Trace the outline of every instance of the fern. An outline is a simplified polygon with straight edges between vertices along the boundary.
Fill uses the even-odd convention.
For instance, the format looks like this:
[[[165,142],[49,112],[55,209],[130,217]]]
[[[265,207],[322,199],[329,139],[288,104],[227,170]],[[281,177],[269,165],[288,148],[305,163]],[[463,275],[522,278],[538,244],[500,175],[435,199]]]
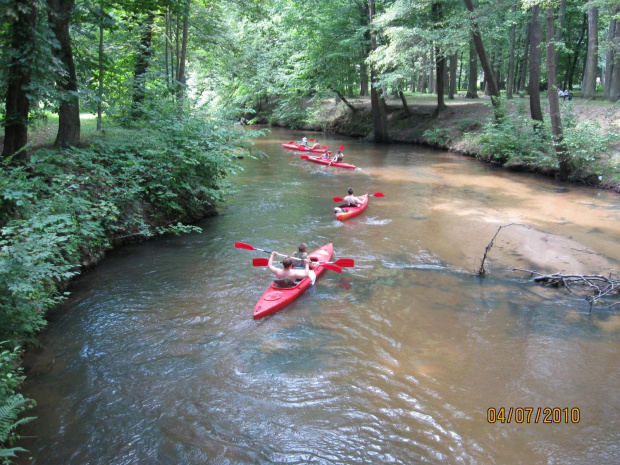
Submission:
[[[32,421],[36,417],[27,417],[18,419],[18,416],[24,411],[34,405],[34,401],[26,399],[20,394],[9,396],[3,405],[0,405],[0,459],[3,464],[9,464],[12,458],[17,458],[16,452],[27,452],[26,449],[19,447],[10,447],[18,437],[15,431],[19,426]]]

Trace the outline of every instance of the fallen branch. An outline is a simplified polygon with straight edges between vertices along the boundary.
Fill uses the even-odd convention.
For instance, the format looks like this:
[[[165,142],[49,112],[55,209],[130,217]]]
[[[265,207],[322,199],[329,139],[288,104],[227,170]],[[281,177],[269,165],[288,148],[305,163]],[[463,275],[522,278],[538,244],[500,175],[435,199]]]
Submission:
[[[493,237],[490,242],[486,247],[481,262],[479,269],[476,273],[481,276],[483,276],[487,273],[484,267],[484,263],[490,250],[494,244],[494,241],[502,228],[504,228],[515,225],[522,226],[530,230],[529,226],[521,224],[515,223],[511,223],[511,224],[500,226]]]
[[[563,274],[561,273],[543,274],[536,271],[519,268],[513,268],[512,271],[517,271],[526,272],[536,276],[532,281],[556,287],[563,286],[572,294],[584,297],[590,303],[590,312],[593,306],[599,299],[617,294],[620,294],[620,280],[616,279],[611,273],[609,277],[597,275]],[[620,302],[618,302],[602,308],[611,308],[620,304]]]

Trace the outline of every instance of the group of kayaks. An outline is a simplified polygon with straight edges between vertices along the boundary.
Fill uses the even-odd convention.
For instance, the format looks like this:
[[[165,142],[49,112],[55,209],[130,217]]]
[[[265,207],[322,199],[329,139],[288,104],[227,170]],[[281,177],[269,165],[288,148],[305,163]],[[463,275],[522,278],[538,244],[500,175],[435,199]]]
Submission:
[[[266,291],[265,291],[255,306],[253,313],[254,319],[259,319],[271,314],[284,307],[302,294],[313,283],[309,277],[305,277],[289,287],[282,287],[274,281]],[[342,273],[340,266],[354,266],[354,261],[350,259],[342,259],[333,263],[329,262],[333,254],[333,244],[329,243],[308,254],[309,259],[318,264],[314,269],[317,278],[327,269]],[[370,196],[368,193],[359,197],[365,201],[358,206],[339,205],[334,212],[337,220],[342,221],[361,214],[367,208]],[[302,159],[329,166],[355,169],[354,165],[342,162],[335,162],[328,158],[323,158],[315,156],[301,155]],[[282,144],[283,148],[294,150],[321,153],[325,153],[327,146],[320,148],[310,148],[290,142]],[[247,244],[237,242],[234,247],[271,253],[266,250],[255,248]],[[337,202],[341,202],[345,199],[338,197],[332,199]],[[384,197],[383,193],[376,193],[372,196]],[[259,263],[264,266],[263,259]],[[333,153],[328,150],[328,154]]]

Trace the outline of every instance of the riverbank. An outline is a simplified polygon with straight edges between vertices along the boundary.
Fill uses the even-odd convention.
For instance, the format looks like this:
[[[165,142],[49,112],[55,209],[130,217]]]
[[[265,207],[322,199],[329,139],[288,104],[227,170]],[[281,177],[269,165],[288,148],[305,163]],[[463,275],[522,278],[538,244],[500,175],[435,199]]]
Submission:
[[[510,170],[535,172],[554,177],[557,172],[553,158],[548,156],[535,159],[530,154],[539,148],[525,143],[534,137],[529,128],[529,99],[522,97],[504,101],[505,112],[511,125],[505,128],[506,134],[496,134],[494,140],[488,140],[488,125],[494,117],[489,98],[467,99],[461,94],[453,100],[446,100],[447,108],[436,117],[432,116],[436,107],[436,97],[425,94],[408,95],[406,110],[401,100],[387,100],[387,118],[391,143],[420,144],[478,158],[479,160],[501,165]],[[574,153],[576,169],[571,181],[620,192],[620,125],[620,106],[606,102],[575,99],[561,102],[562,115],[568,138]],[[277,118],[268,112],[259,117],[275,125],[300,127],[304,129],[333,133],[371,140],[373,131],[369,97],[358,97],[348,101],[357,111],[352,110],[340,100],[331,99],[308,105],[305,121],[292,121]],[[543,113],[548,114],[547,102],[543,101]]]

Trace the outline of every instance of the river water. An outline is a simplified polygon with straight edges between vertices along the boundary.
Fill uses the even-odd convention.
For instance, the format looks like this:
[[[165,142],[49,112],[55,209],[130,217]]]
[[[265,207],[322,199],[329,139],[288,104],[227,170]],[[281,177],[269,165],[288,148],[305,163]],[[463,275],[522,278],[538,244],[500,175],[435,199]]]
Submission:
[[[353,171],[309,163],[279,144],[303,137],[299,131],[276,129],[255,143],[270,158],[238,160],[244,171],[230,181],[237,193],[219,208],[220,216],[202,221],[203,233],[167,237],[114,251],[95,269],[75,281],[69,301],[50,314],[49,328],[40,336],[41,348],[28,354],[25,395],[37,400],[36,421],[24,428],[22,463],[49,464],[402,464],[425,463],[478,464],[557,464],[620,463],[620,308],[590,310],[584,300],[563,290],[533,285],[528,274],[510,270],[515,267],[545,272],[606,274],[620,268],[620,199],[616,194],[557,184],[551,180],[498,170],[465,157],[406,145],[376,146],[349,139],[316,135],[322,144],[344,145],[345,160],[359,167]],[[255,322],[251,310],[272,279],[268,270],[252,266],[252,258],[267,254],[234,248],[236,240],[260,248],[290,253],[304,240],[312,250],[332,241],[336,258],[354,258],[356,267],[325,272],[313,287],[285,309]],[[344,196],[351,185],[357,194],[382,191],[387,198],[373,198],[364,214],[340,224],[333,218],[334,196]],[[472,275],[497,228],[510,224],[499,233],[485,263],[486,277]]]

